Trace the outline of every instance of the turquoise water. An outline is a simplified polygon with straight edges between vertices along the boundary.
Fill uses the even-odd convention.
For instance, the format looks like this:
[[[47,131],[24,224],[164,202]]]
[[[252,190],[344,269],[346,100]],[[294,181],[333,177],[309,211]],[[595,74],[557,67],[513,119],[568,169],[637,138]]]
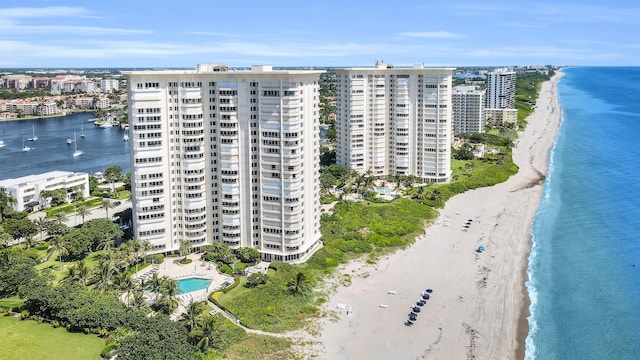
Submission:
[[[212,280],[208,279],[198,278],[187,278],[178,280],[178,286],[181,293],[186,293],[203,289],[205,289],[211,284]]]
[[[388,195],[391,191],[390,189],[386,188],[378,188],[375,190],[378,194],[383,195]]]
[[[530,280],[527,284],[531,301],[530,331],[526,343],[526,359],[640,359],[640,343],[637,326],[640,322],[640,216],[640,123],[640,67],[597,68],[579,67],[565,70],[566,75],[559,83],[559,97],[562,108],[563,119],[550,160],[549,174],[544,185],[544,194],[535,219],[532,233],[533,245],[529,260],[528,272]]]

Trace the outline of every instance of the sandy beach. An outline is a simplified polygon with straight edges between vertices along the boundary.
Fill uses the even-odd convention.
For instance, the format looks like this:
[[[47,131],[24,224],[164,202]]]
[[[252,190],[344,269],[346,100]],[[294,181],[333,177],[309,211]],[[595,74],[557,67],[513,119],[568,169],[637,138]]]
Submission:
[[[556,83],[562,74],[558,73],[551,80],[544,83],[534,112],[528,119],[528,125],[513,150],[514,161],[521,170],[505,183],[460,194],[449,200],[439,217],[411,247],[382,259],[375,265],[352,263],[341,270],[341,274],[350,274],[351,285],[339,284],[332,292],[323,310],[335,313],[319,320],[320,333],[306,349],[308,357],[322,359],[523,359],[524,343],[528,330],[527,318],[529,301],[525,285],[527,260],[530,249],[530,230],[543,190],[541,184],[547,171],[548,154],[554,142],[561,115],[557,99]],[[403,325],[411,309],[427,288],[434,289],[432,294],[412,327]],[[487,249],[481,253],[474,251],[482,244]],[[463,228],[467,220],[472,220],[469,229]]]

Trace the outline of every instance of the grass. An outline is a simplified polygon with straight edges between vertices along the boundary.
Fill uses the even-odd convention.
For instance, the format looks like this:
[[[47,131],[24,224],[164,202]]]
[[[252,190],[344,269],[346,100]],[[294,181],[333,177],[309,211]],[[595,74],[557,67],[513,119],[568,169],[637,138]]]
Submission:
[[[46,216],[48,218],[53,218],[57,212],[62,212],[68,215],[74,213],[75,209],[80,206],[86,206],[90,211],[100,210],[102,204],[103,198],[101,197],[93,197],[83,201],[72,204],[67,204],[45,210]],[[117,198],[111,200],[125,200],[130,198],[131,194],[129,190],[124,190],[119,192]]]
[[[223,359],[232,360],[251,360],[274,359],[290,359],[294,360],[302,358],[292,350],[292,341],[288,339],[262,335],[252,334],[248,334],[245,340],[233,345],[223,354],[213,354],[206,359],[211,360]]]
[[[61,328],[54,328],[48,324],[43,324],[28,320],[24,321],[11,317],[1,316],[0,321],[0,347],[2,354],[2,358],[17,360],[43,359],[54,360],[73,360],[100,359],[100,353],[105,345],[104,340],[96,336],[77,333],[70,333]]]
[[[1,298],[0,301],[0,309],[5,311],[9,311],[14,308],[19,307],[21,307],[24,303],[24,301],[17,296],[13,296],[11,297],[5,298]]]

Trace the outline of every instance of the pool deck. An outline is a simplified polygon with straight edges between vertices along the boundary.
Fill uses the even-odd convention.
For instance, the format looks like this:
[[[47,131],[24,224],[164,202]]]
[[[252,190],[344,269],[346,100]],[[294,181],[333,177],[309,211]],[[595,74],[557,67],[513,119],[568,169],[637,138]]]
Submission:
[[[192,263],[184,265],[178,263],[185,257],[166,257],[163,263],[154,265],[153,267],[148,267],[134,274],[132,279],[137,279],[153,272],[157,272],[159,276],[166,276],[172,279],[177,280],[194,277],[212,280],[211,284],[205,289],[198,290],[178,295],[180,305],[178,309],[172,314],[172,318],[180,315],[191,301],[196,302],[206,301],[209,294],[219,288],[222,284],[230,275],[219,273],[215,264],[199,260],[202,254],[195,253],[187,256],[187,258],[191,259]]]

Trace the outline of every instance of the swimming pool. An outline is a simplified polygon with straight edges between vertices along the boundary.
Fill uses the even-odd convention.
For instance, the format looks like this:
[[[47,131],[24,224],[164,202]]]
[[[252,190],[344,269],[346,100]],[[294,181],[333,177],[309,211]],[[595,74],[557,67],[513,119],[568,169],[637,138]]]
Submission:
[[[377,188],[375,191],[380,195],[386,195],[390,194],[391,190],[387,188]]]
[[[186,293],[203,289],[205,289],[211,284],[212,280],[208,279],[198,278],[187,278],[178,280],[178,286],[180,293]]]

